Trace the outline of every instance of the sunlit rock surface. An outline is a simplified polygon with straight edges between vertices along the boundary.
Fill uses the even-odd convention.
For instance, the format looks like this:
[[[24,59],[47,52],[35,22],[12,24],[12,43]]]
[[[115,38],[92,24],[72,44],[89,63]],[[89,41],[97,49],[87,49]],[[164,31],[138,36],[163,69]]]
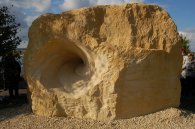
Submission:
[[[181,67],[181,61],[179,37],[176,26],[168,14],[161,8],[155,5],[133,4],[126,4],[118,6],[114,5],[110,6],[98,6],[69,11],[61,14],[46,14],[41,16],[34,21],[29,31],[29,44],[25,56],[25,74],[29,87],[32,109],[35,114],[46,116],[62,116],[82,118],[87,118],[99,120],[106,120],[132,117],[150,113],[169,107],[175,107],[179,106],[180,92],[179,75]]]

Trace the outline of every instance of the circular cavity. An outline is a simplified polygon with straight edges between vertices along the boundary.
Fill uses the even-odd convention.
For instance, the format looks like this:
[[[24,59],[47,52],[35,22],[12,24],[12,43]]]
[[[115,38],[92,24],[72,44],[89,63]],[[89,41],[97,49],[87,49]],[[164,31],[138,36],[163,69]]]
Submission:
[[[63,90],[67,93],[74,93],[86,87],[93,73],[93,68],[94,64],[87,51],[77,44],[77,45],[73,43],[68,42],[62,43],[64,42],[55,41],[54,42],[50,42],[39,50],[36,54],[36,58],[37,60],[34,64],[34,75],[46,88],[51,89],[51,88]]]

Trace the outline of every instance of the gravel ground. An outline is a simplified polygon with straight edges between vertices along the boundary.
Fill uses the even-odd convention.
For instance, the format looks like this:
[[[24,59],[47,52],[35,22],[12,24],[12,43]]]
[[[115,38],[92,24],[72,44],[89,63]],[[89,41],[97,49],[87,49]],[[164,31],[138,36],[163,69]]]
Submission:
[[[187,111],[180,109],[174,108],[170,108],[162,111],[147,115],[133,118],[129,119],[116,120],[110,121],[98,121],[86,119],[67,118],[61,117],[57,117],[51,118],[40,116],[34,115],[31,110],[31,108],[26,102],[26,89],[22,89],[20,92],[20,97],[16,99],[11,100],[8,105],[0,105],[0,129],[195,129],[195,104],[194,102],[195,98],[191,98],[190,101],[187,99],[182,100],[183,105],[180,107],[184,109],[189,109],[194,112]],[[8,96],[8,91],[0,92],[0,96]]]
[[[110,121],[97,121],[85,119],[66,118],[62,117],[57,117],[51,118],[39,116],[33,114],[29,105],[28,104],[24,104],[24,105],[13,108],[9,108],[1,109],[0,112],[0,129],[195,129],[195,114],[191,112],[183,111],[176,108],[170,108],[162,111],[147,115],[133,118],[129,119],[116,120]]]

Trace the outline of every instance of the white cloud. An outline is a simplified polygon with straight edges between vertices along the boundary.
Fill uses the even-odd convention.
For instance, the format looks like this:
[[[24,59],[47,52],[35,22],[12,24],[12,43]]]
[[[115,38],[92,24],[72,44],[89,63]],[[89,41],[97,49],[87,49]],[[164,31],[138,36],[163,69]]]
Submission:
[[[32,9],[36,12],[42,12],[46,10],[50,7],[51,3],[51,0],[16,0],[18,1],[13,1],[13,5],[19,8],[30,9]]]
[[[26,16],[24,20],[25,20],[28,26],[31,26],[32,22],[39,16]]]
[[[82,7],[89,6],[90,5],[90,1],[88,0],[64,0],[64,3],[63,4],[59,6],[61,10],[69,10]]]
[[[143,0],[124,0],[122,1],[133,3],[141,3],[145,1]]]
[[[97,5],[102,5],[115,4],[120,4],[126,2],[123,0],[97,0]]]
[[[50,7],[51,3],[51,0],[1,0],[0,3],[2,5],[10,6],[12,5],[17,8],[24,9],[31,9],[36,12],[38,13],[42,12],[46,10]]]
[[[28,44],[28,40],[23,40],[20,45],[16,46],[19,48],[26,48]]]
[[[17,47],[20,48],[26,48],[28,44],[28,35],[27,37],[29,28],[30,27],[32,23],[38,16],[26,16],[23,20],[25,21],[27,25],[23,27],[22,25],[21,28],[19,32],[18,31],[18,35],[22,40],[21,44]]]
[[[188,40],[189,38],[190,42],[190,49],[195,52],[195,29],[189,29],[187,30],[178,32],[181,34],[185,36],[185,38],[186,36]]]
[[[101,5],[116,4],[127,3],[144,2],[144,0],[64,0],[64,3],[63,4],[59,6],[61,10],[69,10],[78,8],[90,6],[95,5]]]
[[[25,26],[26,27],[22,27],[22,25],[19,31],[18,30],[17,36],[19,36],[22,40],[21,44],[17,47],[19,48],[23,48],[27,47],[28,43],[28,35],[27,37],[29,28]]]

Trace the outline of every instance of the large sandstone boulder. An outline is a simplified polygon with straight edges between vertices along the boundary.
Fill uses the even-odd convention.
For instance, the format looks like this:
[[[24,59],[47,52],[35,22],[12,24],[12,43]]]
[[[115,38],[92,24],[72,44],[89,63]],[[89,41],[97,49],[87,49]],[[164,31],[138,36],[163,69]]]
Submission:
[[[179,77],[181,65],[181,61],[179,37],[176,26],[168,14],[161,8],[155,5],[133,4],[124,4],[126,5],[100,6],[92,7],[69,11],[59,14],[46,14],[41,16],[34,21],[29,31],[29,44],[25,56],[25,74],[29,87],[32,109],[35,114],[47,116],[64,116],[82,118],[89,118],[99,120],[106,120],[132,117],[146,114],[160,110],[169,107],[178,107],[180,98],[180,90]]]

